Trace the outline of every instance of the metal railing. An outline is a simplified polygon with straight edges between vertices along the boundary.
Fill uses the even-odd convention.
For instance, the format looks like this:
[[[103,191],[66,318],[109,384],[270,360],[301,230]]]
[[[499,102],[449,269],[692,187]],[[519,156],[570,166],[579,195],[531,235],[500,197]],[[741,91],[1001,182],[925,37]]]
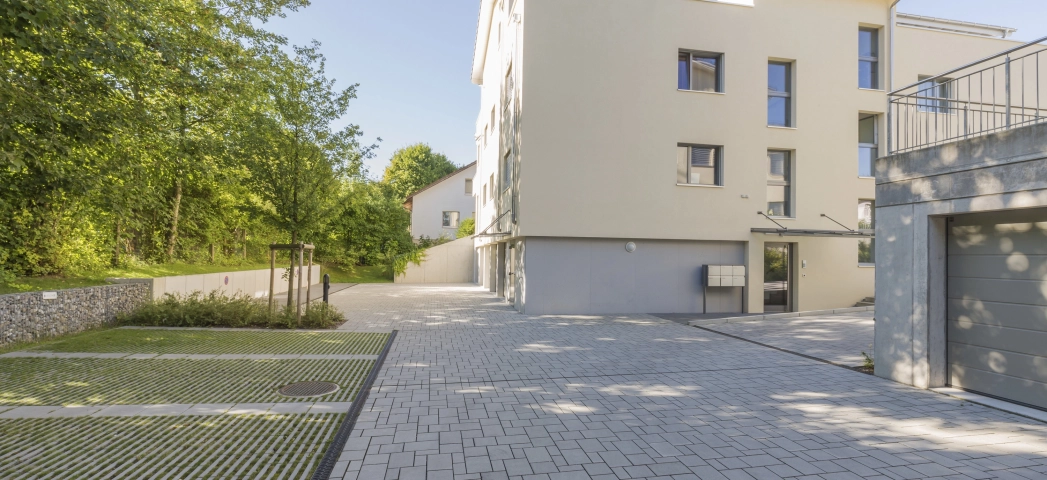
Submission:
[[[889,154],[904,152],[1047,121],[1047,72],[1047,46],[1040,44],[1047,41],[1045,37],[926,79],[888,93],[887,130],[887,145]]]

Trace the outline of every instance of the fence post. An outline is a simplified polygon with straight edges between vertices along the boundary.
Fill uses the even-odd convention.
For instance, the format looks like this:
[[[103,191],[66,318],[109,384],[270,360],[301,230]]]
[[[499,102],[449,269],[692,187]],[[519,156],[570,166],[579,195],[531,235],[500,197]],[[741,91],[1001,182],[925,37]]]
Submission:
[[[890,95],[888,95],[887,100],[886,123],[886,127],[887,133],[886,137],[887,149],[887,154],[889,155],[893,154],[892,137],[893,115],[892,113],[893,105]]]
[[[323,281],[323,303],[328,304],[330,285],[330,274],[324,274]]]
[[[1005,118],[1005,124],[1008,129],[1011,127],[1011,60],[1009,54],[1005,59]]]
[[[969,135],[968,118],[970,103],[969,105],[969,101],[964,107],[963,120],[964,136],[965,140]]]

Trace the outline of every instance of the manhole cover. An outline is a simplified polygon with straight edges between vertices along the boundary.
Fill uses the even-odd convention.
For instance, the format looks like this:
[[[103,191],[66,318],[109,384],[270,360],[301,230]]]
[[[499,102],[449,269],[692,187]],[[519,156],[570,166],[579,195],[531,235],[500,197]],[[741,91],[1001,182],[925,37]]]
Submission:
[[[280,395],[292,397],[314,397],[326,395],[333,393],[339,390],[339,386],[333,383],[309,381],[307,382],[300,382],[287,385],[279,389],[278,392]]]

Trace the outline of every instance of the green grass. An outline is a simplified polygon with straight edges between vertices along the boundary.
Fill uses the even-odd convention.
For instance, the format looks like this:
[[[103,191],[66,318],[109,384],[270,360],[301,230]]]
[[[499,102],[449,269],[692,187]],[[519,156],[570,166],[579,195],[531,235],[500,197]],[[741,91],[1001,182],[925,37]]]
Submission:
[[[183,329],[139,329],[122,328],[88,332],[25,346],[25,350],[58,352],[188,354],[308,354],[375,355],[380,353],[388,337],[385,333],[265,331],[238,331]]]
[[[311,477],[344,415],[319,414],[315,415],[276,416],[59,418],[44,419],[0,420],[0,478],[124,479],[161,478],[193,479],[244,478],[300,479]]]
[[[0,359],[0,405],[72,405],[246,403],[321,401],[346,402],[353,399],[358,388],[376,362],[368,360],[269,360],[115,359],[12,358]],[[322,381],[335,383],[341,387],[339,391],[322,397],[305,398],[280,396],[275,391],[284,385],[302,381]]]
[[[389,266],[358,266],[346,268],[331,266],[326,268],[322,273],[330,274],[332,283],[393,283],[393,277]]]

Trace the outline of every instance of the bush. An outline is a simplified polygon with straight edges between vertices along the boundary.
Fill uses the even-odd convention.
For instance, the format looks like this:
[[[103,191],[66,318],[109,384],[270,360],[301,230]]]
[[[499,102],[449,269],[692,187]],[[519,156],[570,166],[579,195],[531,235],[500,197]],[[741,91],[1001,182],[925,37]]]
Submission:
[[[467,218],[461,222],[459,227],[456,233],[456,237],[459,239],[469,237],[475,234],[475,220],[472,218]]]
[[[148,303],[118,318],[118,324],[128,326],[192,327],[212,327],[289,329],[298,328],[321,329],[330,328],[345,321],[344,316],[333,307],[322,303],[313,303],[307,311],[303,308],[303,316],[297,321],[295,309],[284,306],[275,312],[270,312],[267,305],[245,295],[226,297],[216,291],[204,296],[198,292],[191,295],[183,296],[169,294],[160,300]]]

